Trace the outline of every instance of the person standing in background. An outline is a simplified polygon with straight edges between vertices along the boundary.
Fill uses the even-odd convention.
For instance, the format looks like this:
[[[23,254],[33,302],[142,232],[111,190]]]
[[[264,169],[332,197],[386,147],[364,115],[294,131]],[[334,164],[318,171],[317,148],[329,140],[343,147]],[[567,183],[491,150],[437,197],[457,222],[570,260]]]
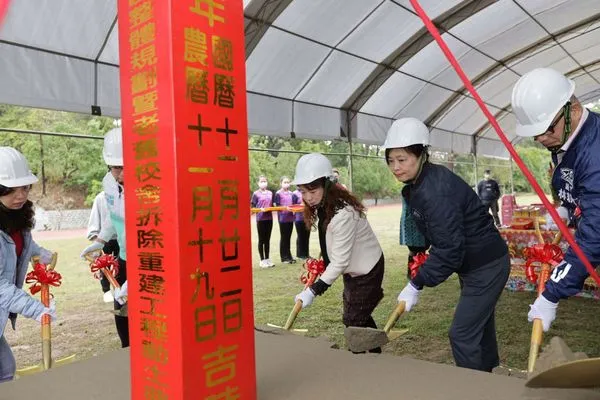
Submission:
[[[95,241],[102,229],[102,221],[106,220],[109,216],[104,190],[95,197],[88,223],[87,239],[91,241]],[[114,300],[109,281],[99,270],[98,272],[103,294],[103,301],[107,303],[113,302]],[[116,234],[103,246],[103,252],[106,254],[111,254],[117,258],[119,255],[119,247]]]
[[[270,241],[273,225],[272,211],[261,211],[256,214],[256,221],[258,236],[258,245],[259,255],[261,260],[259,266],[262,268],[267,268],[274,267],[275,264],[269,259],[270,245]],[[256,208],[264,209],[272,206],[273,202],[273,195],[271,191],[267,189],[268,181],[264,175],[260,175],[258,179],[258,189],[253,194],[251,200],[251,207]]]
[[[338,169],[334,168],[332,170],[334,179],[336,183],[337,183],[342,187],[347,190],[347,186],[344,184],[340,182],[339,177],[340,179],[340,174]]]
[[[499,209],[498,201],[501,194],[498,182],[491,178],[491,172],[489,169],[484,171],[484,178],[477,186],[477,193],[481,201],[486,208],[491,211],[496,227],[500,227],[501,225],[498,213]]]
[[[304,212],[296,212],[295,215],[295,225],[297,234],[296,247],[296,252],[297,258],[304,260],[309,258],[309,248],[310,230],[306,226],[304,222]],[[304,204],[301,192],[297,187],[293,194],[293,203],[299,205]]]
[[[293,230],[295,217],[291,211],[278,211],[278,218],[280,233],[280,256],[282,262],[291,264],[297,262],[292,256],[290,247],[291,235]],[[289,190],[290,186],[290,179],[284,175],[280,181],[281,188],[276,192],[273,203],[274,206],[290,206],[294,204],[292,192]]]

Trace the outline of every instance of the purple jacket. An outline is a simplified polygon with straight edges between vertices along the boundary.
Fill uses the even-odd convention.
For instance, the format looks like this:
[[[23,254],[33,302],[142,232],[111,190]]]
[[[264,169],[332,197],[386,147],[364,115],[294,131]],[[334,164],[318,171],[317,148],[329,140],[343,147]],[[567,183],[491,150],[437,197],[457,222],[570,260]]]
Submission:
[[[262,191],[258,190],[253,193],[251,200],[251,206],[254,208],[265,208],[273,206],[273,193],[269,190]],[[267,212],[258,212],[256,215],[256,220],[258,221],[269,220],[273,219],[271,210]]]
[[[303,205],[303,200],[302,195],[300,191],[296,189],[293,193],[293,204]],[[297,212],[299,213],[295,213],[295,220],[296,222],[300,222],[304,221],[303,214],[303,212]]]
[[[281,189],[276,192],[273,203],[276,206],[290,206],[294,204],[293,199],[293,194],[290,190],[285,191]],[[294,216],[292,212],[288,211],[278,211],[278,219],[280,223],[294,223]]]

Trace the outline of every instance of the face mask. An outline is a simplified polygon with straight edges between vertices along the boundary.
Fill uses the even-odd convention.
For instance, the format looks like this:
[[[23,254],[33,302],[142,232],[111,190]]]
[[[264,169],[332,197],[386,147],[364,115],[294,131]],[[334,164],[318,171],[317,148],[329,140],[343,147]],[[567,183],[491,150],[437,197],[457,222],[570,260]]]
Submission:
[[[260,189],[266,189],[268,184],[267,182],[260,182],[259,185],[258,185]]]
[[[282,183],[282,188],[285,189],[289,189],[290,185],[289,183],[284,183],[283,185]]]

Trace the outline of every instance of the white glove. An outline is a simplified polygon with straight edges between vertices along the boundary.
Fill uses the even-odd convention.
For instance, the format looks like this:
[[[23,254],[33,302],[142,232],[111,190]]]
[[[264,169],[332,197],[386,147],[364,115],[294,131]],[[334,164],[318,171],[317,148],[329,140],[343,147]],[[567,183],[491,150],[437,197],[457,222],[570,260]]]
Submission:
[[[43,311],[39,316],[35,318],[37,322],[41,323],[42,321],[42,316],[46,314],[50,315],[51,319],[51,322],[54,322],[57,318],[56,310],[56,306],[54,300],[51,300],[49,306],[50,307],[44,307]]]
[[[417,304],[420,292],[420,291],[413,286],[410,281],[406,286],[400,293],[397,298],[397,302],[405,301],[405,311],[407,312],[411,310],[411,308]]]
[[[97,241],[94,241],[88,246],[84,249],[80,255],[81,258],[85,259],[85,255],[89,253],[96,252],[103,249],[104,245],[105,244]]]
[[[116,301],[121,305],[124,305],[127,301],[124,297],[128,296],[128,281],[127,281],[119,288],[115,288],[113,296]]]
[[[302,309],[309,307],[312,303],[315,297],[315,295],[310,288],[306,288],[301,292],[297,295],[295,297],[295,301],[301,301],[302,303]]]
[[[47,265],[51,263],[53,258],[53,253],[44,249],[41,251],[40,258],[40,263]]]
[[[542,319],[543,331],[546,332],[548,331],[552,323],[556,317],[556,310],[559,303],[554,303],[547,300],[544,296],[540,295],[535,301],[534,304],[530,305],[530,310],[528,314],[528,321],[532,323],[534,319]]]

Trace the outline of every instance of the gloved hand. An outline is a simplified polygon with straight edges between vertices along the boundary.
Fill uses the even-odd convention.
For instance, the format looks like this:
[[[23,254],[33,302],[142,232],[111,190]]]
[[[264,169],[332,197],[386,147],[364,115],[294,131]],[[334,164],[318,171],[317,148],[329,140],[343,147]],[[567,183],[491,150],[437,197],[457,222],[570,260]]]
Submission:
[[[44,249],[43,249],[40,255],[40,263],[47,265],[51,264],[56,253],[53,253]]]
[[[43,311],[39,316],[35,318],[37,322],[41,323],[42,321],[42,316],[46,314],[50,315],[51,319],[51,322],[54,322],[57,318],[56,310],[56,306],[54,300],[51,300],[49,306],[50,307],[44,307]]]
[[[419,295],[421,291],[414,287],[410,281],[406,286],[400,293],[397,298],[397,302],[405,301],[405,311],[407,312],[411,310],[411,308],[417,304]]]
[[[307,288],[295,296],[295,300],[296,302],[300,300],[302,303],[302,309],[309,307],[312,303],[315,297],[315,295],[310,288]]]
[[[104,245],[103,243],[96,241],[94,241],[88,246],[84,249],[80,255],[81,259],[85,259],[85,255],[92,252],[96,252],[103,249]]]
[[[116,301],[121,305],[123,305],[128,301],[124,298],[128,295],[128,281],[127,281],[119,288],[115,288],[113,296]]]
[[[551,323],[555,320],[556,316],[556,310],[559,303],[555,303],[548,301],[542,294],[535,300],[534,304],[530,305],[530,310],[528,314],[528,321],[532,323],[534,319],[542,319],[543,331],[546,332],[550,329]]]

